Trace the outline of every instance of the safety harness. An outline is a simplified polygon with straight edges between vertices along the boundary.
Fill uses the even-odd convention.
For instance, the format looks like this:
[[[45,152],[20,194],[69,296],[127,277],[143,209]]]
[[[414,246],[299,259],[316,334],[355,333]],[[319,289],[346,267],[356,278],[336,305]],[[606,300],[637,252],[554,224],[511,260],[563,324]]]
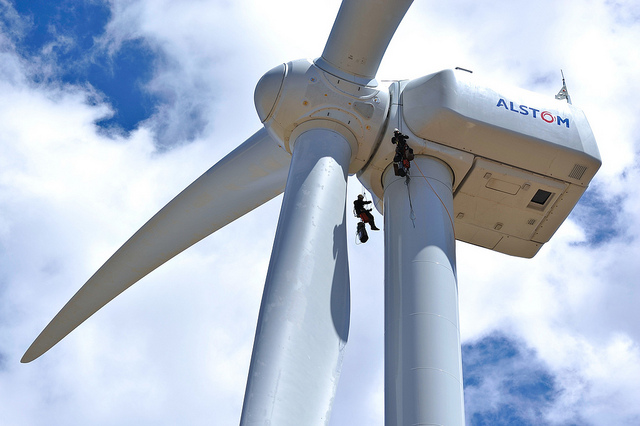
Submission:
[[[394,158],[394,172],[396,176],[404,177],[409,175],[410,163],[414,158],[414,153],[412,148],[407,143],[408,136],[403,134],[397,129],[395,129],[392,139],[392,143],[396,145],[396,150]]]

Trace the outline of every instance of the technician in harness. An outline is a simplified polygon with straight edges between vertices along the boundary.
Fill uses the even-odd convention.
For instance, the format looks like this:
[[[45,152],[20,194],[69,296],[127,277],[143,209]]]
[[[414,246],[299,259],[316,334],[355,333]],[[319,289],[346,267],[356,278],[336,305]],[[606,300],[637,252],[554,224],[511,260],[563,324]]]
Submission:
[[[407,143],[408,136],[403,134],[397,129],[395,129],[392,139],[392,143],[396,145],[396,149],[393,166],[395,175],[403,177],[407,176],[409,173],[410,163],[414,158],[413,150]]]
[[[372,201],[365,201],[364,197],[361,193],[354,202],[354,209],[357,217],[358,217],[365,223],[369,223],[371,230],[379,230],[375,224],[373,215],[370,213],[372,209],[366,209],[364,204],[370,204]]]

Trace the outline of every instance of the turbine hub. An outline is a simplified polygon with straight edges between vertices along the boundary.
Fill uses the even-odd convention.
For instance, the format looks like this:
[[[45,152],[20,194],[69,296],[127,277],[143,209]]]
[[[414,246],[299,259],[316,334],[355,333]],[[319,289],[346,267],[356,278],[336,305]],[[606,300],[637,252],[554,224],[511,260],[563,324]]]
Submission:
[[[329,128],[342,134],[352,144],[352,155],[348,173],[354,173],[361,169],[369,160],[379,139],[389,107],[389,92],[351,82],[322,70],[312,61],[304,59],[280,65],[270,70],[260,79],[255,90],[254,99],[258,115],[272,136],[280,141],[282,147],[291,153],[296,139],[302,132],[314,128]]]
[[[269,118],[275,106],[281,92],[286,72],[286,64],[280,64],[269,71],[260,79],[255,89],[254,96],[254,101],[257,112],[260,119],[263,123]]]

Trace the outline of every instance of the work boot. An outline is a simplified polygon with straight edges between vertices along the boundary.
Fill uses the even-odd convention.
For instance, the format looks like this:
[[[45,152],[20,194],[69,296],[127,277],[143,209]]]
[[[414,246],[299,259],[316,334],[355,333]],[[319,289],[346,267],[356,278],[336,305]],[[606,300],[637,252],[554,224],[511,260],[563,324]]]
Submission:
[[[372,224],[371,226],[371,230],[380,230],[379,228]]]

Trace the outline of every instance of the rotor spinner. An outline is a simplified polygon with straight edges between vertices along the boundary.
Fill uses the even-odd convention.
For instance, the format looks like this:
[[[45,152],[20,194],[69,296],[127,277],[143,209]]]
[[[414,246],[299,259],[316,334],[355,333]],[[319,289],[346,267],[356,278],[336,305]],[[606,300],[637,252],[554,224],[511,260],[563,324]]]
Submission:
[[[256,110],[263,124],[284,149],[291,153],[296,139],[302,133],[313,128],[326,128],[341,134],[350,142],[352,153],[348,173],[355,173],[363,167],[371,156],[382,129],[389,106],[389,92],[351,82],[322,70],[310,60],[302,59],[279,65],[266,73],[257,84],[254,95]]]

